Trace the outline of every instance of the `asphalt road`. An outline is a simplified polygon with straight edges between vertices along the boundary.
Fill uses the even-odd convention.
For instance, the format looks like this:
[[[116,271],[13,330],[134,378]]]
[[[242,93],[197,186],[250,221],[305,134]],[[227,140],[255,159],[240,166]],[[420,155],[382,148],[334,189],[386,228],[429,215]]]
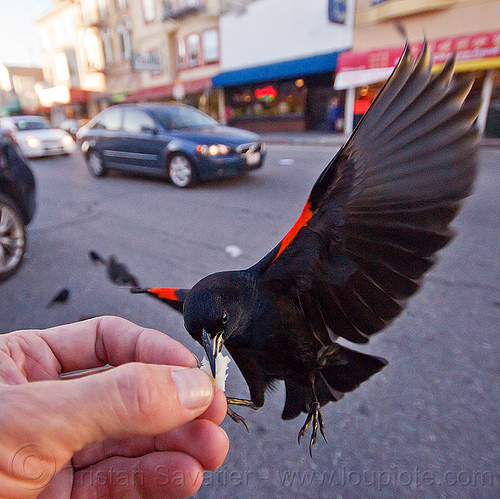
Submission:
[[[500,150],[482,148],[480,173],[475,194],[469,199],[455,224],[459,236],[441,252],[439,264],[431,270],[421,292],[411,300],[409,308],[391,327],[358,349],[388,358],[390,366],[340,401],[323,409],[329,444],[319,441],[311,461],[306,444],[297,447],[296,437],[304,418],[284,422],[279,419],[284,401],[283,387],[268,395],[264,408],[256,412],[241,410],[250,425],[250,434],[228,419],[223,424],[232,442],[228,458],[219,472],[207,473],[198,498],[296,497],[301,498],[500,498],[500,431],[498,421],[500,397],[500,274],[499,263]],[[41,328],[103,314],[118,314],[143,325],[162,329],[201,355],[201,350],[183,329],[181,316],[146,296],[136,296],[107,282],[102,267],[91,264],[87,253],[91,249],[116,257],[128,265],[143,286],[189,287],[209,272],[250,266],[275,245],[298,217],[314,180],[335,152],[330,147],[270,146],[265,168],[239,179],[207,184],[181,191],[161,181],[120,174],[97,180],[89,175],[79,154],[64,158],[31,161],[38,183],[38,213],[29,230],[29,254],[19,274],[0,286],[0,333],[22,328]],[[233,362],[229,367],[227,394],[238,397],[247,396],[247,389]],[[46,305],[61,288],[70,289],[69,302],[47,309]],[[229,245],[242,250],[236,258],[225,251]]]

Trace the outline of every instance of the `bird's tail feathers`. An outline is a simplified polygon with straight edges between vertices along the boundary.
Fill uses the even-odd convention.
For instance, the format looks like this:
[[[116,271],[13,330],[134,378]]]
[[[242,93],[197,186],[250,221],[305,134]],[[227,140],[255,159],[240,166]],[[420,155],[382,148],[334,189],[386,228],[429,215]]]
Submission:
[[[326,388],[335,396],[340,392],[343,393],[353,391],[363,382],[386,366],[388,362],[383,358],[362,353],[334,343],[334,344],[323,348],[320,352],[318,358],[318,373],[317,378],[323,381]]]
[[[332,401],[338,401],[347,392],[353,391],[363,382],[386,366],[388,362],[382,358],[358,352],[335,343],[325,347],[319,352],[314,384],[314,394],[310,384],[297,382],[289,379],[285,379],[286,391],[286,400],[282,415],[283,419],[287,420],[295,418],[302,412],[308,413],[315,395],[321,406]]]

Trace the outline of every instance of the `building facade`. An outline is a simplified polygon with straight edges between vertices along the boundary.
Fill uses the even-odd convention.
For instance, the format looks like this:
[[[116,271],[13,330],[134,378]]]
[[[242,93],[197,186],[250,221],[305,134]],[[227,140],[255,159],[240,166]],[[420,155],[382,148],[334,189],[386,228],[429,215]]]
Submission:
[[[54,0],[54,9],[38,22],[45,60],[44,75],[52,86],[39,95],[49,107],[91,117],[102,108],[117,102],[183,102],[201,109],[224,123],[258,132],[316,130],[350,133],[396,64],[407,37],[414,53],[418,52],[425,34],[434,54],[436,68],[453,53],[457,53],[457,71],[474,72],[477,79],[472,92],[480,94],[483,103],[479,123],[490,134],[493,106],[497,105],[500,122],[500,8],[498,1],[482,0],[301,0]]]
[[[89,67],[103,76],[105,83],[105,91],[109,104],[122,101],[129,91],[137,87],[139,80],[132,67],[132,53],[134,30],[133,0],[79,0],[77,8],[85,38],[87,42],[85,52]]]
[[[219,104],[218,95],[212,85],[212,78],[220,72],[220,50],[219,17],[221,10],[221,0],[136,0],[133,4],[134,32],[133,69],[139,77],[138,87],[127,95],[126,102],[158,101],[156,102],[181,101],[199,108],[217,118],[219,117]]]
[[[54,9],[38,22],[45,56],[44,73],[53,86],[97,90],[103,94],[88,113],[89,117],[106,105],[118,102],[155,102],[181,101],[199,108],[223,122],[259,131],[274,130],[328,129],[328,107],[335,94],[332,86],[338,53],[351,46],[354,0],[311,0],[306,4],[300,0],[54,0]],[[58,101],[52,106],[60,108]]]
[[[43,83],[43,73],[41,68],[29,67],[7,66],[0,64],[0,116],[8,116],[16,114],[35,114],[41,111],[39,100],[37,96],[36,89]]]
[[[221,73],[213,79],[214,85],[224,90],[225,119],[229,124],[260,132],[279,131],[296,131],[310,129],[329,130],[328,111],[333,99],[342,100],[342,94],[336,95],[333,84],[338,54],[352,46],[353,1],[346,2],[317,0],[259,0],[252,2],[246,2],[239,8],[230,9],[222,15],[220,21],[221,43]]]
[[[83,4],[78,0],[54,0],[54,8],[37,22],[43,55],[43,69],[46,85],[37,92],[41,103],[50,113],[53,122],[56,126],[66,118],[83,119],[90,118],[106,106],[106,83],[103,71],[104,62],[98,34],[87,18],[82,15]]]
[[[476,78],[472,92],[481,96],[482,104],[479,120],[480,127],[490,134],[490,128],[497,125],[492,124],[493,114],[491,103],[500,100],[500,5],[498,1],[476,0],[377,0],[358,0],[356,10],[352,49],[341,55],[335,85],[338,90],[346,90],[346,102],[345,113],[346,133],[350,132],[391,72],[402,52],[406,36],[413,52],[417,55],[425,35],[432,51],[436,69],[455,52],[457,59],[456,72],[473,72]]]

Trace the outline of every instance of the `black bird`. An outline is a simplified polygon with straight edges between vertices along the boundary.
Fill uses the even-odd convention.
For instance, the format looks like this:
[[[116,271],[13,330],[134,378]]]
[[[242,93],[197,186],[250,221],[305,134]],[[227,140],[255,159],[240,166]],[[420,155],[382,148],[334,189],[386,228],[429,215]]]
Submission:
[[[135,275],[131,274],[127,266],[121,262],[117,260],[116,256],[112,255],[107,259],[103,257],[97,252],[93,250],[89,250],[89,257],[93,262],[102,264],[106,266],[107,274],[108,279],[113,283],[119,286],[136,287],[140,285]]]
[[[70,292],[68,288],[63,288],[56,294],[46,306],[47,309],[57,304],[62,304],[67,302],[70,296]]]
[[[297,222],[277,246],[255,265],[245,270],[216,273],[201,280],[192,289],[154,288],[134,291],[149,293],[182,312],[186,329],[205,349],[215,372],[214,358],[225,344],[249,386],[251,402],[228,398],[228,402],[258,408],[264,404],[264,392],[277,380],[284,380],[287,393],[282,419],[292,419],[304,411],[308,416],[299,433],[299,441],[312,423],[310,450],[316,441],[318,429],[325,435],[320,406],[339,399],[387,365],[384,359],[354,351],[337,343],[338,336],[355,343],[365,343],[400,314],[410,296],[419,289],[424,274],[435,262],[434,254],[448,243],[453,235],[448,226],[457,213],[462,200],[470,194],[476,171],[475,153],[478,137],[475,122],[478,112],[478,102],[466,100],[473,82],[472,78],[453,79],[454,58],[450,59],[438,74],[432,75],[429,49],[425,42],[418,59],[414,61],[407,45],[394,71],[349,139],[318,178]]]

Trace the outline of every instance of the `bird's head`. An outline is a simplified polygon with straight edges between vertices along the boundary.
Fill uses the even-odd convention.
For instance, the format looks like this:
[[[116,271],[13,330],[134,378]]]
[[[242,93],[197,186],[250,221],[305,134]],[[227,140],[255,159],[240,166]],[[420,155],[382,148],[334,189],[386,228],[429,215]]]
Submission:
[[[196,284],[185,299],[184,306],[184,321],[185,327],[192,337],[203,346],[210,364],[213,376],[216,374],[215,359],[221,350],[224,343],[230,336],[237,333],[249,313],[249,307],[251,307],[252,288],[245,277],[239,272],[222,272],[207,276]]]

